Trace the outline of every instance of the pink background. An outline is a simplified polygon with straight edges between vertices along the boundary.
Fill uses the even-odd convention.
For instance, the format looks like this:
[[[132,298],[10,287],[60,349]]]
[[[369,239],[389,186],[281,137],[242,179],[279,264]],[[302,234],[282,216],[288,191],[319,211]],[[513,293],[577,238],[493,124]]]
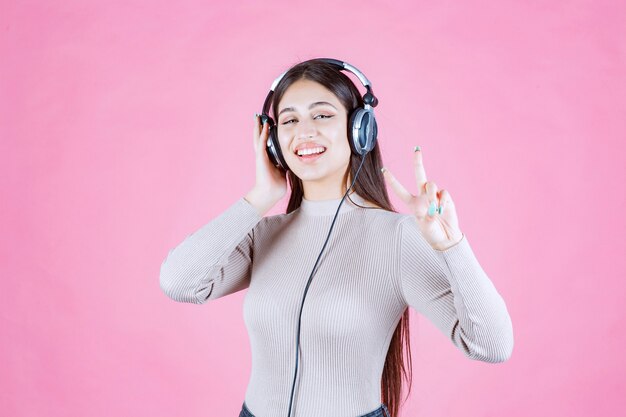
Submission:
[[[412,191],[415,187],[410,156],[414,145],[422,146],[427,175],[455,198],[461,227],[470,240],[477,257],[507,303],[514,324],[515,346],[511,360],[497,365],[467,360],[430,322],[411,311],[414,382],[403,416],[618,416],[623,412],[624,380],[625,208],[626,6],[621,1],[412,1],[218,2],[59,1],[1,1],[0,92],[1,278],[0,408],[5,416],[237,416],[243,401],[250,370],[250,352],[242,315],[243,291],[202,306],[173,302],[159,288],[159,269],[167,251],[240,198],[254,185],[253,121],[274,78],[296,62],[315,57],[334,57],[355,65],[368,76],[380,101],[376,110],[385,165]],[[390,189],[396,209],[407,210]],[[270,214],[284,211],[285,199]]]

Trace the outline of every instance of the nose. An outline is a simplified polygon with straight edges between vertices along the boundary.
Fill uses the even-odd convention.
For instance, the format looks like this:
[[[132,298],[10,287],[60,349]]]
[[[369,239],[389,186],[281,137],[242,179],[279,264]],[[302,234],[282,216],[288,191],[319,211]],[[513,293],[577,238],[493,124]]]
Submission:
[[[297,139],[305,139],[314,137],[316,134],[316,129],[315,125],[313,121],[303,120],[298,123],[298,129],[296,135]]]

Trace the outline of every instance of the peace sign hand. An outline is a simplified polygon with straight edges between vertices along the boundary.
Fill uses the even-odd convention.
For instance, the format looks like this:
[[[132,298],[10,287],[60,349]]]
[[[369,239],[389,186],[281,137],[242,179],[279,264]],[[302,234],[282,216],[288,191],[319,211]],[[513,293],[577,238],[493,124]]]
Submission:
[[[387,168],[380,169],[398,197],[406,203],[415,217],[423,236],[435,250],[443,251],[459,243],[463,239],[463,234],[459,228],[455,206],[448,191],[444,189],[439,190],[434,182],[427,180],[422,159],[422,153],[419,147],[415,147],[413,160],[418,189],[417,195],[413,195],[401,184],[395,178]]]

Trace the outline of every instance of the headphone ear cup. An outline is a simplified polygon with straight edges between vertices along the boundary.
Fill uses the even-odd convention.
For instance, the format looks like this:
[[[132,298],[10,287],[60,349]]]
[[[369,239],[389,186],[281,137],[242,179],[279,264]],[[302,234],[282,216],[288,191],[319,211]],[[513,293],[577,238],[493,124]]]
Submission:
[[[285,171],[289,170],[288,166],[283,156],[279,143],[277,139],[277,130],[276,126],[271,118],[269,118],[270,128],[269,128],[267,144],[266,149],[268,156],[272,164],[277,167]]]
[[[348,132],[349,144],[351,149],[353,153],[357,155],[361,155],[361,150],[359,134],[356,128],[357,121],[360,116],[359,115],[361,109],[355,109],[351,114],[348,125]]]
[[[377,142],[377,136],[378,132],[377,128],[377,124],[374,113],[372,112],[368,112],[368,117],[369,121],[368,126],[370,127],[371,133],[369,142],[366,151],[369,152],[374,148]]]
[[[377,125],[372,111],[361,108],[354,110],[350,118],[349,129],[350,144],[353,151],[354,152],[359,155],[364,155],[372,150],[375,145],[377,136]]]

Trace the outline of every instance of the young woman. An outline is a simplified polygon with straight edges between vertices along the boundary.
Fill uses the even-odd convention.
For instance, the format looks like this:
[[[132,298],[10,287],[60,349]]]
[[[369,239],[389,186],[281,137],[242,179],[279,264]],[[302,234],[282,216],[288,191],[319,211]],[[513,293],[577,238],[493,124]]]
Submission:
[[[252,351],[252,369],[240,417],[398,417],[402,390],[402,373],[410,383],[409,306],[427,318],[468,358],[493,363],[507,361],[513,349],[512,324],[504,301],[478,262],[465,235],[459,230],[456,210],[449,193],[427,179],[418,146],[413,157],[417,186],[415,196],[405,189],[382,164],[378,143],[363,156],[355,152],[350,143],[351,114],[365,104],[356,87],[338,66],[320,58],[298,63],[278,78],[271,99],[274,134],[288,168],[286,172],[274,164],[266,149],[270,128],[255,115],[253,137],[256,160],[256,186],[217,217],[187,237],[169,252],[161,267],[160,284],[166,295],[175,301],[200,304],[247,288],[243,309]],[[385,186],[385,176],[400,199],[407,204],[409,214],[398,213],[392,207]],[[287,193],[288,183],[291,190],[286,214],[264,216]],[[405,367],[403,356],[405,349],[409,364]]]

